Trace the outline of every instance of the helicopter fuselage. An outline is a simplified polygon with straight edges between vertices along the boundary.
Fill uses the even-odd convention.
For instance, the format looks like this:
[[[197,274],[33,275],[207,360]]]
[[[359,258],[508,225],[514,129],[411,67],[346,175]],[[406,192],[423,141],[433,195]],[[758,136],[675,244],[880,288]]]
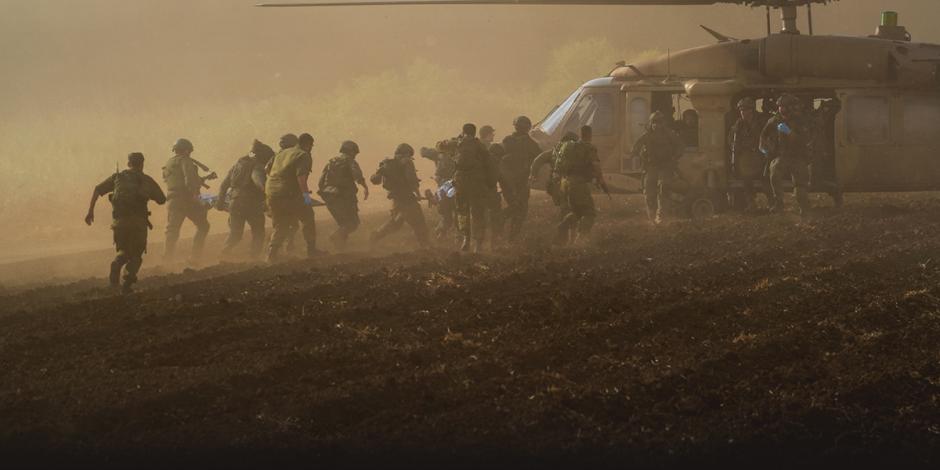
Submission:
[[[650,61],[630,65],[620,64],[608,76],[589,81],[537,125],[532,134],[547,149],[566,132],[587,124],[592,125],[608,182],[624,192],[639,189],[640,164],[631,151],[653,111],[681,115],[684,106],[698,114],[698,141],[688,147],[680,163],[681,178],[702,194],[725,194],[737,185],[730,169],[729,129],[737,117],[735,103],[744,96],[767,102],[784,92],[796,94],[811,103],[838,97],[843,107],[834,119],[827,144],[831,146],[836,176],[843,190],[860,192],[940,190],[940,57],[940,45],[874,38],[799,35],[783,33],[756,40],[729,41],[671,53]]]

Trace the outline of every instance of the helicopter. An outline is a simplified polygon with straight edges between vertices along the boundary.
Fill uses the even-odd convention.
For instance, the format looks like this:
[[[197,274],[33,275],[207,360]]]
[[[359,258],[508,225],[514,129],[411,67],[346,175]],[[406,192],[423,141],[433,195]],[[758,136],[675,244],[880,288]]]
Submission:
[[[706,217],[739,205],[742,183],[732,174],[729,131],[737,117],[736,102],[750,96],[765,112],[773,110],[773,99],[783,93],[794,94],[811,106],[836,98],[841,104],[818,145],[827,147],[829,173],[826,178],[812,178],[810,192],[831,192],[834,184],[840,192],[898,192],[940,190],[940,97],[940,45],[914,42],[896,12],[885,11],[874,34],[862,37],[818,35],[813,32],[812,6],[830,4],[838,0],[451,0],[429,1],[418,0],[284,3],[258,4],[264,7],[357,7],[387,5],[694,5],[734,4],[767,9],[767,36],[755,39],[736,39],[702,26],[718,42],[662,55],[639,63],[619,62],[607,75],[584,83],[533,127],[530,134],[544,149],[553,147],[566,132],[592,125],[605,179],[612,189],[627,193],[639,191],[643,162],[632,152],[634,143],[644,133],[652,112],[692,114],[691,125],[696,126],[679,162],[678,175],[684,186],[676,196],[691,217]],[[800,7],[806,9],[808,34],[801,33],[798,23]],[[772,32],[771,10],[780,10],[781,30]],[[533,187],[543,188],[549,171],[545,168]]]

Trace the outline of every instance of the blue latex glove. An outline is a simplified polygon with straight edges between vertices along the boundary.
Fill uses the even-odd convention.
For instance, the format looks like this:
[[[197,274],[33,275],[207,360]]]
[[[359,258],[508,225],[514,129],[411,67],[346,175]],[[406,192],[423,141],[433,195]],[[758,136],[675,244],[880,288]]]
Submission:
[[[791,128],[784,122],[782,122],[778,124],[777,129],[779,132],[785,135],[790,135],[792,132]]]
[[[310,206],[314,205],[313,204],[313,200],[312,196],[310,192],[305,192],[304,194],[303,192],[304,201],[305,205]]]

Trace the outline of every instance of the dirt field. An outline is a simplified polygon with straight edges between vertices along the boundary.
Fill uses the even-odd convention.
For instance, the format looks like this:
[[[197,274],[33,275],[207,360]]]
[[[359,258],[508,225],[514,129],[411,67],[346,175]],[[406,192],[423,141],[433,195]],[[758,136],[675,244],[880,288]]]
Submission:
[[[26,289],[10,287],[0,298],[0,455],[34,464],[56,461],[96,464],[192,462],[261,465],[292,462],[537,463],[666,465],[715,461],[781,466],[810,462],[938,464],[940,458],[940,201],[935,194],[849,196],[843,210],[821,209],[813,220],[803,224],[794,216],[724,216],[699,223],[680,221],[655,229],[645,225],[637,198],[603,201],[594,243],[583,248],[551,249],[548,234],[537,231],[553,221],[552,208],[540,198],[521,249],[463,256],[446,247],[416,253],[405,250],[410,234],[403,232],[379,250],[269,266],[227,263],[196,270],[149,268],[137,294],[115,297],[102,288],[105,258],[74,257],[98,278]]]

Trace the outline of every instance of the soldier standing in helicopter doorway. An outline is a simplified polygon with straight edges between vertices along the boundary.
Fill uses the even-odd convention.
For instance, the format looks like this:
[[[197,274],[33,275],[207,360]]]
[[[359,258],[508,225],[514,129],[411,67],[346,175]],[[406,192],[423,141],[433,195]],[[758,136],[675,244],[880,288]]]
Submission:
[[[812,121],[801,112],[802,104],[799,98],[791,94],[783,94],[778,101],[778,113],[766,123],[761,135],[760,144],[761,152],[771,159],[770,168],[771,187],[774,200],[770,211],[780,213],[784,210],[783,191],[783,182],[786,178],[792,181],[794,193],[798,203],[800,215],[807,216],[810,208],[808,199],[809,169],[813,138],[816,134]]]

